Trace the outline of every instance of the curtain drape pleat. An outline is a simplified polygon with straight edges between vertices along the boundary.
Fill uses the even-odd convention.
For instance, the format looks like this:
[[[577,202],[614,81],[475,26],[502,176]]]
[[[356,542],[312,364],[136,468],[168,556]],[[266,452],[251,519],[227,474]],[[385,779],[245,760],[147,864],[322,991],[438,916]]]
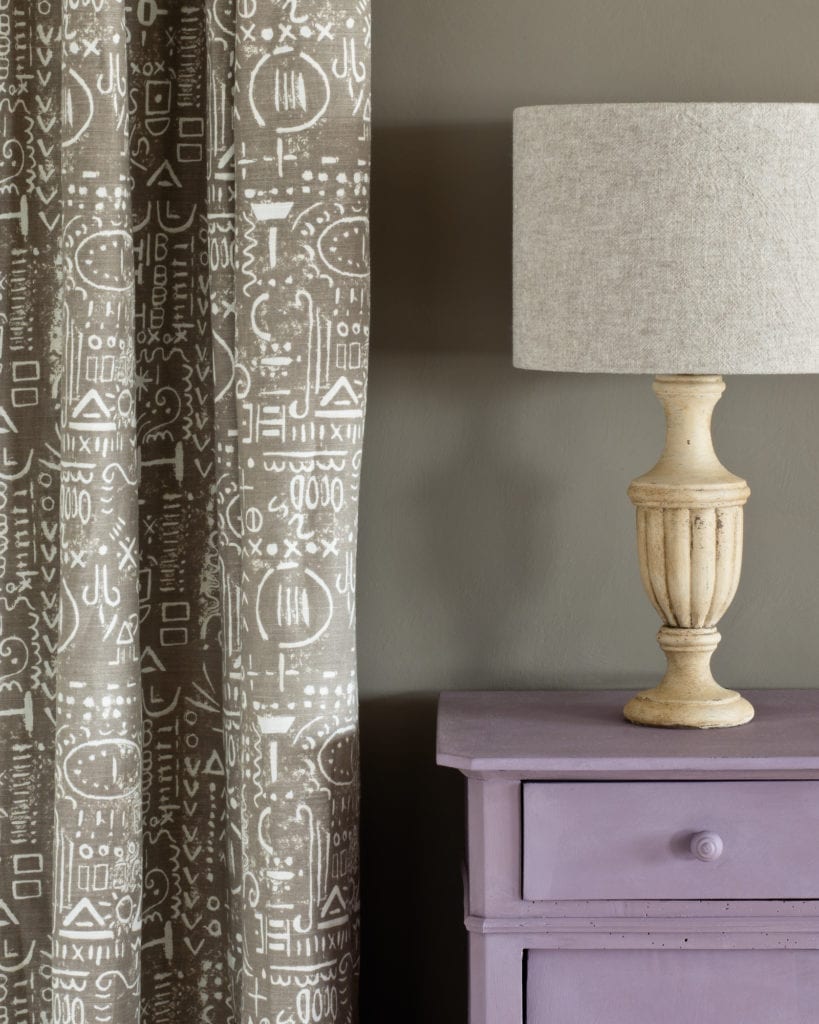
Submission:
[[[0,1024],[326,1024],[355,1021],[358,965],[358,749],[355,644],[355,551],[369,335],[369,0],[64,0],[0,3],[0,763]]]

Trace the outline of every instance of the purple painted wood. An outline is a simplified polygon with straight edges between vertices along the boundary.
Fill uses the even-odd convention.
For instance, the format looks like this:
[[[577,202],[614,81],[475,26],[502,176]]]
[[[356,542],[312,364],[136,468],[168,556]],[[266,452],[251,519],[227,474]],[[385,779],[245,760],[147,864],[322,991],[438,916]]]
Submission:
[[[523,985],[524,949],[514,935],[487,936],[471,934],[469,947],[470,969],[469,1005],[470,1024],[522,1024],[524,995]],[[510,979],[515,979],[516,983],[510,983]]]
[[[788,773],[800,778],[819,777],[819,691],[747,691],[757,710],[755,721],[741,728],[708,730],[671,730],[640,727],[624,722],[621,709],[631,694],[617,691],[571,692],[452,692],[441,695],[438,722],[438,763],[471,773],[508,772],[531,778],[598,773],[607,776],[624,772],[657,778],[659,772],[672,772],[677,779],[681,772],[728,776]]]
[[[527,1024],[657,1024],[692,1024],[696,1022],[727,1024],[815,1024],[819,1016],[819,956],[814,952],[705,951],[585,951],[530,952],[528,959]]]
[[[643,729],[625,723],[619,715],[627,693],[461,693],[443,695],[439,713],[438,759],[468,776],[468,883],[465,920],[470,933],[470,1019],[473,1024],[523,1024],[524,957],[529,965],[527,1024],[638,1024],[661,1017],[665,1024],[717,1019],[722,1024],[814,1024],[819,992],[819,904],[817,889],[812,853],[819,835],[819,801],[812,798],[819,779],[819,692],[756,691],[757,721],[740,729],[702,732]],[[690,852],[691,835],[710,830],[724,838],[723,856],[710,863],[698,861]],[[773,994],[746,1002],[741,992],[745,978],[773,980]],[[716,991],[720,964],[724,985],[707,1008],[691,1014],[695,993]]]
[[[521,789],[519,780],[500,778],[483,781],[469,778],[467,814],[468,842],[469,912],[477,915],[490,916],[502,913],[505,907],[514,913],[521,900],[520,866],[521,862]]]
[[[770,903],[767,914],[731,916],[731,908],[741,907],[742,903],[720,903],[715,906],[704,901],[699,903],[699,915],[667,917],[686,904],[656,902],[654,913],[641,918],[634,915],[599,917],[481,918],[469,916],[465,920],[470,935],[504,936],[517,942],[520,949],[693,949],[716,950],[739,949],[770,950],[797,949],[819,951],[819,907],[814,900],[804,904],[812,908],[813,916],[778,914],[778,907]]]
[[[526,900],[631,899],[673,900],[819,898],[819,781],[721,781],[717,782],[536,782],[523,785],[523,895]],[[700,860],[691,850],[692,837],[709,830],[723,841],[722,853],[710,862]]]

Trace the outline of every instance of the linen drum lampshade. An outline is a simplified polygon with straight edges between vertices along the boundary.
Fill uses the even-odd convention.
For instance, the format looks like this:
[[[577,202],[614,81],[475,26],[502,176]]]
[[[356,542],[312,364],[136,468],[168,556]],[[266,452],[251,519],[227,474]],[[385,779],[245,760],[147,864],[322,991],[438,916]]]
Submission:
[[[714,453],[710,431],[712,409],[724,389],[721,374],[819,373],[819,104],[647,103],[538,106],[518,109],[514,117],[514,364],[521,368],[553,371],[658,375],[654,387],[665,408],[668,427],[665,450],[654,470],[633,482],[629,493],[637,509],[638,545],[643,583],[664,624],[658,637],[670,664],[661,685],[628,703],[625,716],[641,724],[709,727],[742,724],[754,715],[750,703],[714,682],[708,663],[720,637],[715,627],[738,585],[742,540],[742,508],[749,493],[746,482],[725,470]]]
[[[668,104],[562,105],[517,109],[514,122],[514,363],[522,368],[571,372],[677,374],[819,373],[819,104]]]

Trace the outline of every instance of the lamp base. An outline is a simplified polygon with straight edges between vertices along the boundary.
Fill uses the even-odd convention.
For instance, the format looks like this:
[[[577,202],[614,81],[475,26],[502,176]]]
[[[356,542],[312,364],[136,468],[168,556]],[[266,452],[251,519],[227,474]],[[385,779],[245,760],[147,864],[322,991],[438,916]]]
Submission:
[[[721,638],[715,627],[733,598],[739,582],[743,531],[743,507],[750,493],[746,482],[725,469],[715,454],[711,436],[712,410],[726,387],[721,377],[714,375],[657,376],[653,388],[664,406],[667,424],[665,449],[655,467],[632,483],[628,492],[637,510],[638,549],[643,586],[664,624],[657,637],[669,664],[662,682],[654,689],[637,695],[625,708],[625,717],[638,724],[669,727],[710,728],[737,726],[752,720],[754,708],[736,692],[721,688],[711,674],[710,659]]]
[[[722,689],[723,697],[712,701],[670,701],[662,697],[658,688],[643,691],[630,700],[624,709],[624,717],[633,724],[652,727],[705,729],[734,727],[746,724],[752,720],[755,712],[753,706],[736,691]]]
[[[658,686],[638,693],[624,708],[625,718],[636,724],[656,727],[721,728],[744,725],[754,717],[754,706],[737,692],[723,688],[712,677],[709,661],[721,638],[716,628],[677,628],[663,627],[658,634],[658,642],[666,655],[668,663],[667,672]]]
[[[663,698],[657,689],[643,691],[630,700],[624,709],[624,717],[635,725],[670,728],[689,728],[704,729],[733,727],[746,724],[752,720],[755,712],[753,706],[736,691],[722,689],[724,697],[711,701],[670,701]]]

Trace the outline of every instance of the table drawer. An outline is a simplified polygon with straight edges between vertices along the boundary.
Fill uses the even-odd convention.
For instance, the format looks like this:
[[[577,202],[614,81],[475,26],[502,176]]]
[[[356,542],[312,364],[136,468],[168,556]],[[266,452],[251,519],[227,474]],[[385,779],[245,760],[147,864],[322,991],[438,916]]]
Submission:
[[[534,952],[528,954],[526,1024],[654,1024],[658,1021],[715,1024],[815,1024],[819,1011],[819,951],[765,950],[729,951],[582,950]]]
[[[527,900],[586,900],[819,899],[819,781],[729,782],[565,782],[523,783],[523,898]],[[704,834],[704,841],[692,852],[692,838]]]

